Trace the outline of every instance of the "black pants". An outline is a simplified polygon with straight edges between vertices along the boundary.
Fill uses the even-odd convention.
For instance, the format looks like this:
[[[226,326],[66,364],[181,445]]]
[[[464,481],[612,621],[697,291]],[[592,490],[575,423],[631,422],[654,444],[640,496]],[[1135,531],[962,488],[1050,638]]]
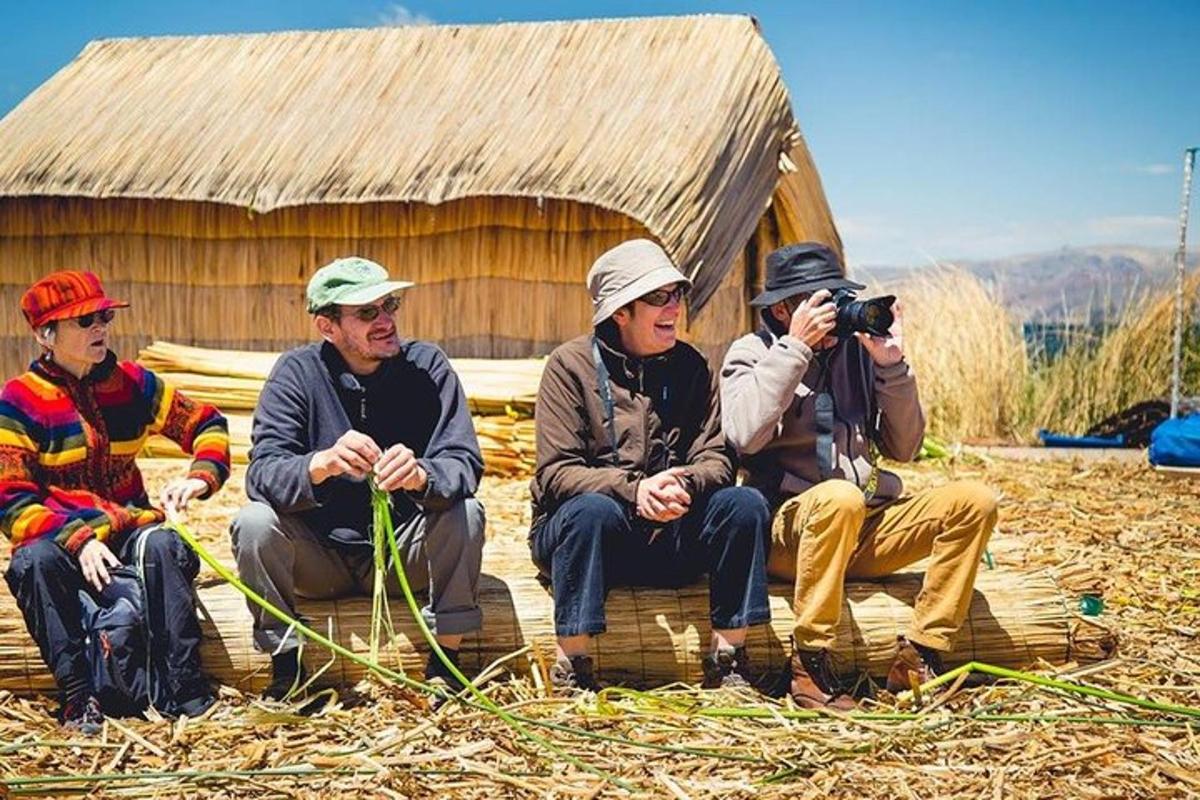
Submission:
[[[95,593],[83,576],[77,559],[50,538],[41,538],[15,550],[5,577],[21,611],[28,629],[60,688],[67,685],[71,678],[86,678],[89,674],[85,659],[80,590]],[[166,676],[168,696],[182,702],[205,693],[209,687],[200,670],[200,629],[193,600],[192,583],[199,570],[199,558],[173,530],[147,525],[145,555],[146,616],[157,674]],[[138,536],[127,534],[115,554],[125,564],[136,563],[135,541]]]
[[[770,620],[765,566],[770,517],[766,502],[758,491],[744,487],[727,487],[697,501],[683,518],[660,528],[654,538],[649,522],[630,520],[623,505],[609,497],[595,493],[582,494],[564,503],[534,531],[530,542],[533,560],[550,579],[554,595],[556,635],[562,637],[606,631],[604,607],[607,590],[618,585],[676,587],[688,584],[707,571],[709,578],[711,627],[720,630],[736,629]]]

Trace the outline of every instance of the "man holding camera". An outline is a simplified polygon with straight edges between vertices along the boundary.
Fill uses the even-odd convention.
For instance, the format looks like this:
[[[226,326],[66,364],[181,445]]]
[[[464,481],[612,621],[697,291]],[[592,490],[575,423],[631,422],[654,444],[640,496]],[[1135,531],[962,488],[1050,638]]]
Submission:
[[[800,707],[849,710],[855,703],[840,686],[829,656],[842,610],[845,578],[870,579],[886,576],[922,558],[930,558],[911,624],[899,641],[887,679],[888,690],[896,692],[937,675],[968,610],[977,567],[997,518],[995,493],[981,483],[963,480],[903,498],[900,477],[876,467],[878,453],[902,462],[916,457],[926,427],[913,371],[904,358],[899,308],[891,296],[857,302],[852,292],[866,287],[845,279],[838,255],[823,244],[805,243],[783,247],[768,256],[765,291],[751,302],[760,309],[766,328],[733,342],[722,367],[721,400],[724,433],[742,456],[748,484],[762,491],[774,512],[768,573],[795,582],[791,696]]]

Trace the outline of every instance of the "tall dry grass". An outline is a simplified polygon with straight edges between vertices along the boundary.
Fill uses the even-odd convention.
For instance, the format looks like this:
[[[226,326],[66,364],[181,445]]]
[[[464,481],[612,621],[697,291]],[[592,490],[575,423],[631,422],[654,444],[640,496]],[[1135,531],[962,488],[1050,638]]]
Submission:
[[[1174,292],[1172,288],[1140,297],[1128,305],[1114,326],[1095,344],[1071,343],[1059,358],[1034,369],[1030,375],[1025,414],[1031,425],[1071,433],[1081,433],[1100,420],[1141,401],[1167,397],[1170,391],[1173,341]],[[1190,277],[1185,284],[1185,330],[1195,323],[1195,299],[1200,288],[1199,274]],[[1199,355],[1194,347],[1184,349],[1184,375],[1195,375]],[[1195,393],[1199,387],[1193,382],[1184,381],[1184,391]]]
[[[951,441],[1011,440],[1018,434],[1021,423],[1019,416],[1024,385],[1029,369],[1020,330],[989,289],[968,272],[955,268],[937,268],[910,279],[897,289],[902,306],[906,355],[915,371],[930,433]]]
[[[1029,443],[1041,427],[1069,434],[1082,434],[1101,419],[1139,402],[1169,396],[1172,359],[1173,287],[1133,299],[1103,333],[1075,335],[1055,358],[1028,355],[1018,321],[1002,306],[994,292],[971,274],[950,266],[919,273],[894,289],[902,303],[907,356],[916,373],[930,434],[949,441]],[[1195,334],[1185,341],[1183,394],[1200,393],[1200,338]],[[1196,330],[1196,298],[1200,292],[1200,274],[1186,281],[1185,329]],[[875,284],[868,291],[874,295],[884,290]]]

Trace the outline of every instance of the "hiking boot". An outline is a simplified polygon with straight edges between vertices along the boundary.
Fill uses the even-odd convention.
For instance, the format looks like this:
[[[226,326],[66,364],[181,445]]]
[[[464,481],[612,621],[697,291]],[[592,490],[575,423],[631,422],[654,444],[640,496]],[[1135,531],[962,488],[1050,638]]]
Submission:
[[[432,650],[428,655],[424,673],[425,681],[430,682],[439,682],[452,693],[458,693],[466,687],[438,657]],[[453,666],[461,672],[459,660],[459,651],[443,647],[442,651]]]
[[[266,700],[282,701],[307,681],[307,671],[300,657],[300,648],[295,648],[272,656],[272,681],[262,693],[262,698]]]
[[[806,709],[829,709],[839,711],[852,711],[856,706],[855,701],[845,693],[834,673],[828,649],[810,650],[795,648],[790,661],[791,672],[790,695],[798,707]]]
[[[466,687],[438,657],[432,650],[428,655],[424,673],[425,681],[432,685],[443,689],[451,695],[455,695],[461,692]],[[461,672],[459,661],[459,651],[443,647],[442,651],[450,662]],[[445,703],[449,698],[440,694],[430,696],[431,709],[435,710]]]
[[[889,669],[885,686],[889,692],[896,694],[912,688],[912,681],[922,684],[940,675],[944,670],[941,654],[937,650],[912,642],[903,637],[898,637],[898,651]]]
[[[592,658],[586,655],[578,655],[569,657],[559,657],[550,669],[550,680],[553,688],[560,691],[565,691],[575,689],[596,692],[599,688],[595,679]]]
[[[60,723],[65,730],[87,736],[96,736],[102,731],[105,719],[98,700],[93,695],[78,695],[73,698],[69,698],[64,704],[60,713]]]
[[[216,697],[208,680],[200,674],[180,683],[171,682],[170,700],[165,707],[157,710],[171,717],[186,716],[191,719],[195,719],[205,713],[216,701]]]
[[[701,688],[707,689],[724,688],[741,688],[750,687],[752,683],[749,673],[749,662],[745,646],[719,648],[702,659],[703,679]]]
[[[184,700],[177,702],[175,712],[178,717],[186,716],[190,719],[198,718],[216,703],[216,695],[206,688],[200,692]]]

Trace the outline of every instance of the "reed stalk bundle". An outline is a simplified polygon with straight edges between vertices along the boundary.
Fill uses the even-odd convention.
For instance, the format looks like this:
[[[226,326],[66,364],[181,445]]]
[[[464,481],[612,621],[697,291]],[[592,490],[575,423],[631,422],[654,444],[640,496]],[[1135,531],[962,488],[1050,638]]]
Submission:
[[[1015,669],[1042,662],[1093,661],[1111,655],[1114,644],[1111,632],[1099,625],[1082,623],[1068,610],[1072,602],[1048,572],[1029,574],[984,570],[979,577],[970,611],[949,664],[982,661]],[[701,650],[708,642],[708,591],[704,581],[679,589],[614,589],[607,600],[608,632],[594,640],[592,655],[607,680],[644,685],[699,681]],[[485,547],[481,596],[485,629],[465,640],[460,654],[465,669],[473,671],[528,645],[552,654],[554,637],[551,595],[538,579],[525,544],[509,541]],[[834,658],[845,672],[885,673],[895,648],[896,637],[905,631],[920,584],[919,574],[905,573],[881,580],[849,583]],[[219,680],[242,689],[260,689],[269,679],[265,656],[253,651],[251,621],[243,596],[226,584],[209,582],[199,588],[206,669]],[[53,686],[10,596],[0,597],[0,689],[21,693],[49,690]],[[370,653],[371,597],[363,596],[332,601],[302,602],[301,612],[321,632],[332,627],[334,639],[358,654]],[[792,621],[789,584],[771,585],[772,623],[753,629],[748,643],[757,664],[768,669],[784,666]],[[425,661],[421,634],[407,613],[394,609],[395,638],[379,645],[382,663],[416,673]],[[333,682],[351,682],[365,675],[363,667],[342,659],[326,674]],[[328,656],[311,653],[314,669]]]
[[[544,363],[541,359],[452,359],[452,365],[461,380],[472,413],[487,474],[513,478],[530,474],[534,466],[534,434],[531,416]],[[225,351],[155,342],[138,353],[138,361],[196,400],[212,403],[222,410],[229,422],[231,453],[235,463],[246,463],[251,442],[251,416],[264,382],[279,355],[271,352]],[[162,436],[149,437],[141,453],[147,457],[185,457],[180,447]]]
[[[222,411],[253,410],[262,386],[280,354],[271,352],[222,350],[181,345],[157,341],[138,352],[137,360],[192,397],[216,404]],[[489,359],[457,358],[451,360],[474,414],[493,415],[515,412],[520,415],[531,415],[544,364],[542,359]]]
[[[472,416],[484,461],[485,474],[501,477],[525,477],[531,475],[535,466],[534,424],[531,418],[515,415]],[[227,413],[226,418],[229,426],[231,457],[234,464],[248,464],[250,451],[252,416],[248,413]],[[141,456],[149,458],[184,458],[188,457],[176,443],[160,435],[148,437],[141,451]]]

